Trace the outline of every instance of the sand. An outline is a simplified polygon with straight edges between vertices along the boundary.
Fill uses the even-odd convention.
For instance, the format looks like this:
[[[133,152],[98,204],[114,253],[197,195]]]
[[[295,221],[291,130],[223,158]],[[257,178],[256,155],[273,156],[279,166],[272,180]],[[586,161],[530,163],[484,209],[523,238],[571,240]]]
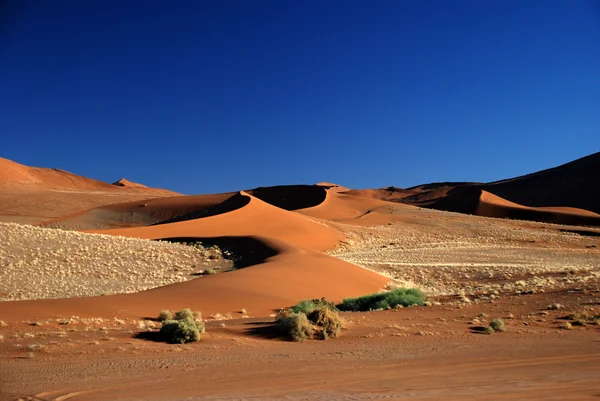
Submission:
[[[600,229],[571,224],[597,220],[596,212],[572,204],[526,206],[471,185],[441,184],[407,189],[353,190],[330,183],[261,188],[224,194],[188,196],[164,193],[120,179],[122,186],[96,182],[61,171],[29,168],[2,159],[9,172],[1,194],[12,202],[0,203],[0,215],[15,216],[27,223],[42,219],[43,228],[0,224],[3,293],[30,299],[1,302],[0,315],[0,399],[65,400],[162,399],[466,399],[584,399],[598,395],[600,351],[597,340],[598,326],[592,322],[562,330],[568,314],[600,313]],[[399,286],[418,286],[429,295],[428,306],[359,313],[343,313],[347,326],[338,339],[297,343],[285,342],[272,327],[275,312],[304,299],[323,297],[336,301]],[[158,325],[153,319],[161,309],[181,309],[187,307],[203,312],[208,331],[197,344],[173,345],[156,341]],[[162,239],[213,244],[237,256],[229,261],[207,258],[207,249],[153,241]],[[478,212],[472,215],[422,208],[401,202],[422,194],[421,200]],[[497,316],[505,319],[508,331],[488,336],[479,330]],[[193,275],[205,261],[223,267],[214,275]],[[65,200],[66,206],[53,207],[46,194]],[[565,225],[547,223],[558,216]],[[523,221],[522,217],[545,220],[541,222]]]

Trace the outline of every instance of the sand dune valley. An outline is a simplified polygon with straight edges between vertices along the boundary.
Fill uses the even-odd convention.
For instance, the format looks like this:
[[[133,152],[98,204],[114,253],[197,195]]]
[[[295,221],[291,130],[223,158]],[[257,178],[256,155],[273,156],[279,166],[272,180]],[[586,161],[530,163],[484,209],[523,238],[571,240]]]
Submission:
[[[275,400],[468,399],[592,399],[600,397],[600,152],[564,165],[523,176],[490,183],[432,183],[410,188],[351,189],[332,183],[263,187],[209,195],[185,195],[121,179],[111,184],[55,169],[30,167],[0,157],[0,400],[148,400],[259,399]],[[198,342],[170,343],[158,317],[162,310],[179,311],[187,308],[196,312],[193,324],[206,328]],[[342,300],[372,294],[383,294],[403,288],[418,289],[424,294],[423,302],[366,308],[371,310],[351,311]],[[302,301],[324,298],[338,306],[342,326],[335,335],[326,335],[325,324],[312,321],[313,309],[303,314],[286,310]],[[305,341],[293,341],[280,323],[289,318],[315,323]],[[329,306],[318,309],[326,315],[338,313]]]

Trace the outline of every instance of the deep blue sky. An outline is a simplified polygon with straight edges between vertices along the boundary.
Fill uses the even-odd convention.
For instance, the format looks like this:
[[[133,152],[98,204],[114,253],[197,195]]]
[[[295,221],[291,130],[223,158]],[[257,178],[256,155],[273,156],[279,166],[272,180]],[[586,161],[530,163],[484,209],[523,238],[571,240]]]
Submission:
[[[331,181],[351,187],[409,186],[436,181],[493,181],[558,165],[600,150],[600,1],[421,1],[294,1],[290,0],[142,1],[18,1],[1,3],[0,38],[0,156],[30,165],[59,168],[110,182],[124,176],[134,181],[187,193],[212,193],[267,185]]]

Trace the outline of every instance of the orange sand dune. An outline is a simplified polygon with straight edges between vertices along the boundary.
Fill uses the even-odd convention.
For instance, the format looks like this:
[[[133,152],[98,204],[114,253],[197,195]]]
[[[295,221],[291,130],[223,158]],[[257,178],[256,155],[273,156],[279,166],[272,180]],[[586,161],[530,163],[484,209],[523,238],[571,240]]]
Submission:
[[[2,317],[6,320],[38,319],[59,316],[141,317],[154,316],[163,308],[178,309],[188,307],[202,311],[206,317],[216,313],[237,312],[245,308],[250,315],[267,316],[276,309],[294,304],[301,300],[325,296],[329,299],[338,301],[345,297],[373,292],[384,287],[388,280],[384,277],[362,268],[317,252],[295,248],[275,240],[267,240],[266,244],[280,253],[268,259],[264,263],[230,272],[218,274],[134,294],[118,295],[99,297],[8,302]]]
[[[498,217],[525,220],[545,221],[558,224],[579,225],[600,225],[600,215],[586,210],[567,207],[548,207],[540,208],[524,206],[504,199],[486,191],[482,190],[476,207],[473,214],[490,217]]]
[[[125,178],[122,178],[117,181],[111,184],[115,186],[126,187],[145,188],[149,188],[148,187],[142,184],[137,183],[130,181]]]
[[[137,184],[133,186],[121,186],[113,185],[97,180],[76,175],[63,170],[29,167],[0,157],[0,220],[21,223],[38,224],[47,220],[73,214],[79,212],[100,206],[145,199],[179,195],[175,192],[162,189],[150,188]]]
[[[327,189],[324,187],[316,185],[280,185],[282,186],[262,187],[253,189],[246,192],[274,206],[287,210],[295,210],[315,206],[325,201]]]
[[[373,198],[388,201],[397,202],[409,196],[415,195],[418,192],[414,190],[408,190],[391,186],[391,187],[376,189],[348,190],[345,194],[357,196]]]
[[[341,193],[333,192],[328,190],[326,199],[320,204],[313,207],[297,210],[298,213],[320,219],[358,225],[372,225],[385,224],[395,219],[389,215],[394,209],[413,208],[411,206],[385,201],[374,198],[350,195],[346,193]]]
[[[17,188],[21,187],[30,188],[72,190],[117,191],[123,191],[161,195],[169,194],[174,195],[179,193],[162,189],[151,188],[125,180],[125,182],[131,185],[112,185],[105,182],[77,175],[60,169],[40,168],[26,166],[4,158],[0,158],[0,188]]]
[[[216,237],[251,237],[272,249],[272,255],[262,263],[231,272],[219,274],[134,294],[89,298],[11,302],[7,319],[13,316],[22,319],[26,316],[44,317],[60,315],[108,316],[154,316],[159,309],[189,307],[199,309],[208,314],[219,312],[232,312],[244,308],[253,314],[264,314],[307,298],[326,296],[334,300],[376,291],[385,285],[389,279],[365,269],[317,252],[330,249],[336,246],[341,238],[339,233],[321,223],[299,214],[280,209],[242,192],[235,196],[249,200],[245,206],[223,214],[192,220],[144,227],[104,230],[99,233],[153,239],[191,237],[197,238]]]
[[[226,200],[234,196],[234,192],[221,194],[186,196],[156,199],[110,205],[80,212],[58,218],[43,224],[50,227],[70,229],[89,230],[142,226],[160,223],[169,223],[226,213],[245,205],[235,203],[237,199]],[[259,187],[245,192],[269,204],[285,210],[294,210],[307,208],[319,205],[325,200],[327,191],[335,191],[336,189],[315,185],[289,185],[285,186]]]
[[[179,237],[210,237],[233,236],[259,236],[265,238],[278,239],[294,246],[317,250],[326,250],[334,248],[341,238],[340,234],[320,223],[295,213],[278,208],[244,192],[240,192],[237,196],[241,198],[246,197],[250,200],[246,206],[221,214],[197,219],[144,227],[91,231],[106,234],[151,239]]]
[[[415,195],[404,198],[402,202],[418,206],[464,213],[472,213],[477,204],[479,197],[478,191],[483,190],[526,207],[534,207],[539,211],[556,212],[560,214],[594,217],[595,213],[600,213],[600,181],[597,176],[600,169],[600,151],[593,154],[559,166],[518,177],[487,183],[457,182],[428,184],[408,189],[419,191]],[[522,219],[542,219],[547,222],[550,215],[535,213],[521,213],[516,214]],[[578,224],[596,224],[594,219],[584,220],[577,218]],[[456,200],[463,198],[467,194],[466,204]],[[560,217],[559,221],[571,221]]]
[[[315,185],[319,186],[324,187],[330,191],[335,192],[345,192],[350,190],[350,189],[343,186],[338,185],[338,184],[327,182],[320,182]]]
[[[167,197],[106,205],[72,214],[42,223],[43,226],[66,229],[90,230],[111,228],[145,226],[198,213],[214,207],[234,195],[234,193],[221,193],[223,194]]]

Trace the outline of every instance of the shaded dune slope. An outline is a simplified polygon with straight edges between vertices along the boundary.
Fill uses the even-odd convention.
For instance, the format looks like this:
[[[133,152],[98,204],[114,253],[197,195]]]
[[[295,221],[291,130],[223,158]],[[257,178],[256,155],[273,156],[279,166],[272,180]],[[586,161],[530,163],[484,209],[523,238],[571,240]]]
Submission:
[[[65,229],[94,230],[113,228],[134,227],[156,224],[162,222],[193,218],[193,214],[200,214],[204,211],[216,207],[234,195],[234,193],[224,193],[222,194],[167,197],[131,202],[120,203],[99,207],[65,216],[42,223],[42,226]]]
[[[596,213],[600,213],[600,152],[588,156],[560,166],[531,174],[506,180],[485,184],[480,188],[498,196],[520,204],[535,207],[568,207],[587,210]]]
[[[245,206],[249,201],[248,197],[233,193],[223,193],[221,194],[172,197],[108,205],[68,215],[42,223],[43,226],[56,228],[86,230],[92,230],[141,226],[171,223],[207,217],[227,213]],[[287,186],[261,187],[246,192],[267,203],[282,209],[291,211],[315,206],[321,204],[327,196],[327,188],[316,185],[291,185]]]
[[[258,252],[252,266],[234,271],[201,278],[134,294],[87,298],[11,302],[7,315],[22,319],[26,316],[45,317],[63,315],[144,317],[155,315],[160,309],[190,307],[201,310],[206,314],[232,312],[245,308],[251,314],[269,314],[274,309],[295,303],[302,299],[325,296],[334,300],[376,291],[384,286],[388,280],[378,274],[318,252],[334,248],[342,238],[340,234],[323,223],[296,213],[280,209],[246,193],[241,192],[235,196],[248,199],[246,205],[225,213],[197,219],[143,227],[103,230],[98,233],[152,239],[196,238],[208,241],[259,241],[262,246],[249,246]]]
[[[581,209],[565,207],[528,207],[511,202],[486,191],[480,191],[480,195],[475,209],[473,214],[490,217],[497,217],[524,220],[529,220],[547,222],[558,224],[571,225],[585,225],[596,226],[600,225],[600,215]]]
[[[327,195],[327,191],[326,187],[318,185],[288,185],[284,186],[260,187],[246,192],[265,202],[282,209],[291,211],[316,206],[322,203],[325,199]]]
[[[91,230],[131,227],[171,223],[208,217],[231,212],[247,205],[250,198],[234,193],[224,193],[220,194],[173,197],[123,203],[99,207],[48,221],[40,224],[47,227],[68,229]],[[291,211],[317,206],[325,201],[329,188],[317,185],[291,185],[287,186],[261,187],[246,192],[253,196],[278,208]]]
[[[156,223],[157,224],[165,224],[197,219],[209,217],[218,215],[228,213],[241,208],[249,204],[251,200],[251,198],[240,193],[237,193],[226,199],[220,203],[209,205],[205,203],[206,207],[187,213]],[[218,199],[218,197],[214,197],[213,199]]]
[[[440,197],[427,205],[435,209],[489,217],[504,218],[545,222],[569,225],[587,225],[596,226],[600,225],[600,215],[586,210],[568,207],[531,207],[518,204],[481,189],[476,186],[464,186],[449,190],[446,196]]]
[[[405,198],[409,196],[415,195],[417,191],[390,186],[386,188],[376,189],[349,190],[343,193],[349,195],[360,196],[369,198],[373,198],[388,201],[394,202],[398,202]]]
[[[221,214],[197,219],[150,226],[96,231],[89,231],[112,235],[118,235],[149,239],[179,237],[258,236],[268,238],[278,239],[295,246],[322,251],[335,247],[341,238],[340,234],[321,223],[295,213],[278,208],[242,191],[235,196],[240,203],[244,198],[249,199],[245,206]]]
[[[411,206],[390,202],[371,197],[350,195],[345,192],[340,193],[336,192],[328,191],[325,200],[318,205],[308,208],[296,210],[298,213],[323,220],[338,222],[357,225],[370,225],[385,224],[395,219],[390,214],[390,210],[401,208],[411,208]]]
[[[598,225],[596,217],[600,210],[600,152],[554,168],[514,178],[488,183],[458,182],[444,182],[428,184],[407,188],[414,194],[394,199],[388,197],[387,200],[405,203],[416,206],[463,213],[528,220],[580,225]],[[490,200],[492,195],[486,195],[480,200],[481,191],[495,195],[504,201]],[[377,190],[372,190],[371,194],[378,199],[387,199]],[[355,191],[350,191],[346,194],[361,195]],[[513,202],[510,206],[506,202]]]

